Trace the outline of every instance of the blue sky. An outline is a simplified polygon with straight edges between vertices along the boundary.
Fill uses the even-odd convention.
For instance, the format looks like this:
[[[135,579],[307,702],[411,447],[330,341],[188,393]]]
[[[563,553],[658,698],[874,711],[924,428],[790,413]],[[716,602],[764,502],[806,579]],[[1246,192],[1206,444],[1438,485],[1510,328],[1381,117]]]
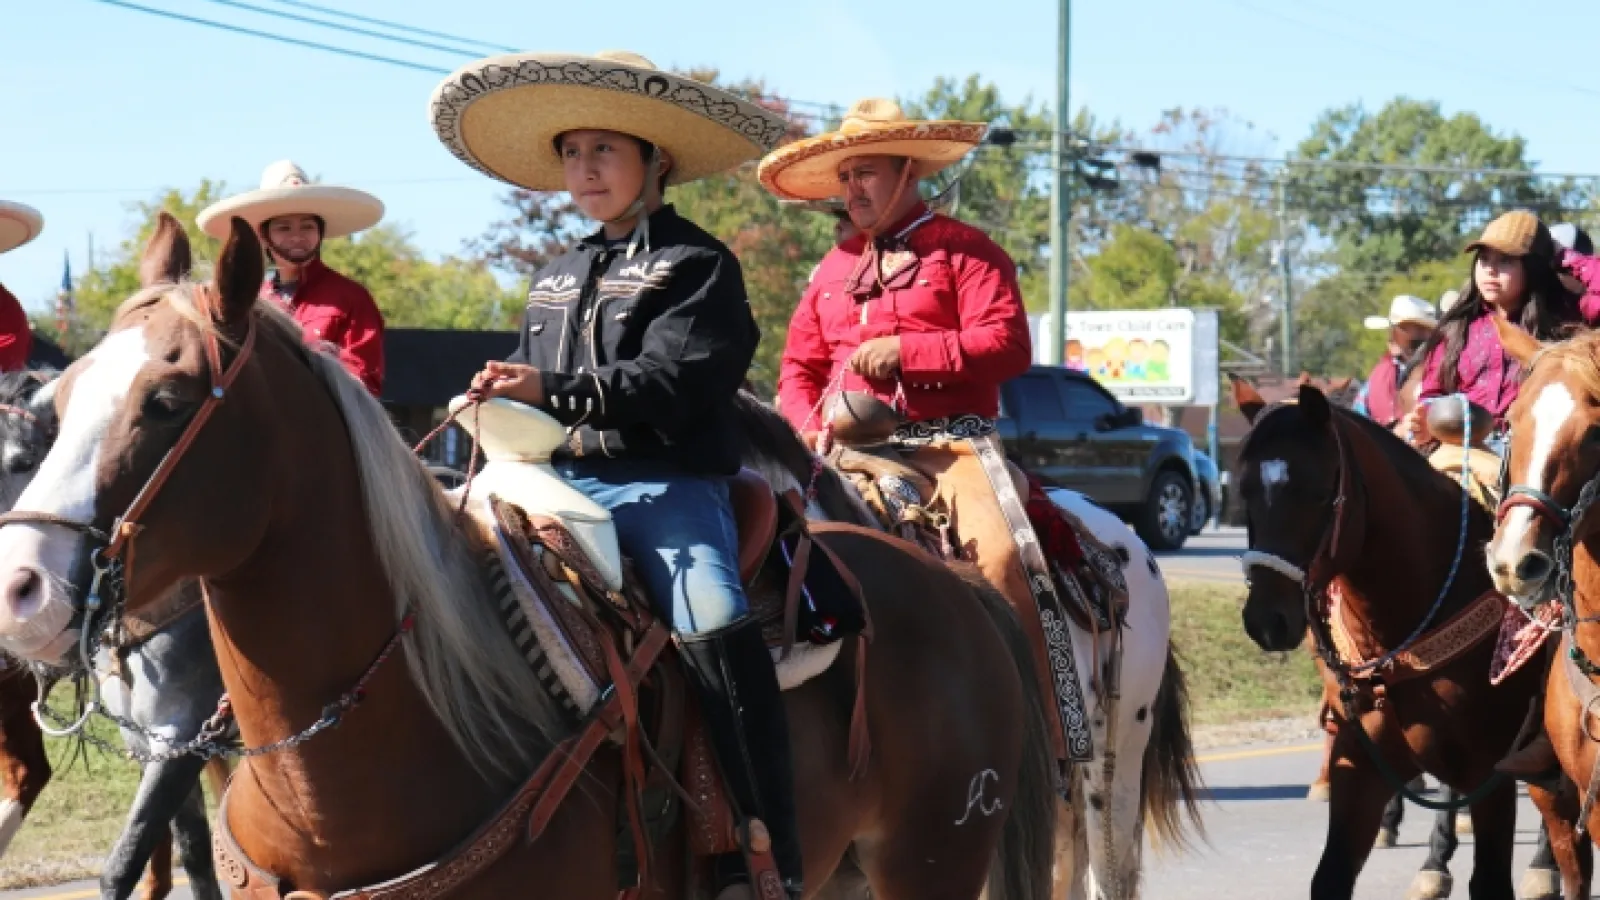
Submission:
[[[254,187],[265,164],[288,156],[324,180],[373,190],[430,254],[457,252],[500,214],[498,185],[455,162],[434,139],[424,109],[438,76],[235,36],[84,0],[0,3],[0,193],[43,210],[48,226],[39,241],[0,258],[0,277],[29,307],[47,304],[59,282],[64,250],[81,272],[90,231],[102,253],[134,225],[127,205],[167,186],[191,187],[204,177],[225,179],[233,190]],[[1328,107],[1359,101],[1374,109],[1396,94],[1439,100],[1449,112],[1471,109],[1497,128],[1528,137],[1532,156],[1546,171],[1600,172],[1600,77],[1552,67],[1561,58],[1575,59],[1600,28],[1600,5],[1568,4],[1557,12],[1529,16],[1478,0],[1141,0],[1077,0],[1073,10],[1072,103],[1141,130],[1169,106],[1224,107],[1270,136],[1251,140],[1238,151],[1281,153]],[[829,0],[764,5],[730,0],[439,3],[416,0],[319,0],[323,5],[527,49],[586,51],[626,47],[669,66],[714,66],[730,77],[761,76],[773,92],[806,101],[846,104],[859,96],[920,93],[936,76],[981,73],[1011,98],[1054,102],[1056,11],[1054,0],[920,0],[913,4]],[[146,5],[454,68],[465,59],[272,20],[205,0],[136,0]]]

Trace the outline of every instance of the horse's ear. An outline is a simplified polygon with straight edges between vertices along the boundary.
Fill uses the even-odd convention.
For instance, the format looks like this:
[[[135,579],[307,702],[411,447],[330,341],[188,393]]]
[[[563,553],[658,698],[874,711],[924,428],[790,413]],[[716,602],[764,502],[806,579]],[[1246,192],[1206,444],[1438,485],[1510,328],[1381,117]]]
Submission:
[[[1236,405],[1244,415],[1249,423],[1253,423],[1266,404],[1259,392],[1245,379],[1229,372],[1229,376],[1233,397]]]
[[[219,302],[217,315],[225,324],[243,323],[257,300],[265,273],[265,267],[261,245],[253,228],[238,216],[231,218],[230,234],[220,256],[215,270],[214,283]]]
[[[1500,342],[1505,351],[1523,367],[1529,366],[1543,346],[1531,335],[1502,316],[1494,315],[1492,319]]]
[[[1305,384],[1300,387],[1298,399],[1298,407],[1313,426],[1320,427],[1326,424],[1331,420],[1332,412],[1327,396],[1319,389],[1313,385]]]
[[[175,217],[164,210],[158,213],[155,232],[147,243],[140,260],[139,269],[139,280],[142,288],[161,283],[177,283],[189,275],[192,269],[192,256],[190,244],[184,229]]]

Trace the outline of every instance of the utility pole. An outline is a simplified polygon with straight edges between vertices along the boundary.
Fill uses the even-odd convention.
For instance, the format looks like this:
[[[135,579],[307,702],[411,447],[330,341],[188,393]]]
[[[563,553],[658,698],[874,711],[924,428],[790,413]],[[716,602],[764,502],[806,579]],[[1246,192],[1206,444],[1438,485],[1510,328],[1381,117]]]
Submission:
[[[1066,333],[1067,296],[1070,264],[1069,255],[1072,163],[1069,157],[1071,145],[1068,133],[1072,121],[1069,97],[1070,0],[1059,0],[1059,18],[1056,123],[1052,145],[1054,159],[1052,193],[1049,327],[1042,336],[1046,342],[1044,362],[1051,365],[1062,365]]]
[[[1286,200],[1287,165],[1278,178],[1278,217],[1280,236],[1280,249],[1279,256],[1282,280],[1283,302],[1280,318],[1281,364],[1282,375],[1287,379],[1293,377],[1294,355],[1294,342],[1293,319],[1294,306],[1289,246],[1289,233]]]

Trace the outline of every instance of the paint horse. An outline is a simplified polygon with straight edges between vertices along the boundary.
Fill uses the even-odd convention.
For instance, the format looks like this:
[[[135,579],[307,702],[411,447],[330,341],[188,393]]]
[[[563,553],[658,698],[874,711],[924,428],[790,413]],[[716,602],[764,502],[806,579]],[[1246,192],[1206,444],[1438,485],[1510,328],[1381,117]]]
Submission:
[[[1508,416],[1510,427],[1507,493],[1499,512],[1497,529],[1487,549],[1488,566],[1498,587],[1531,614],[1555,603],[1560,640],[1545,683],[1543,723],[1559,765],[1576,788],[1551,798],[1534,795],[1550,824],[1551,842],[1562,865],[1565,896],[1589,896],[1593,875],[1592,835],[1600,823],[1595,797],[1600,790],[1600,725],[1594,718],[1600,671],[1594,661],[1600,650],[1595,623],[1600,612],[1600,534],[1590,508],[1600,488],[1600,459],[1596,456],[1600,397],[1600,332],[1590,331],[1561,344],[1543,346],[1520,330],[1496,320],[1501,345],[1524,366],[1525,378]]]
[[[163,217],[140,265],[147,286],[122,305],[105,340],[61,377],[59,438],[0,532],[0,641],[31,658],[57,660],[77,639],[96,586],[134,612],[188,578],[203,581],[214,645],[243,743],[255,751],[232,781],[216,820],[228,883],[257,897],[333,893],[373,885],[474,899],[538,892],[575,900],[612,900],[620,889],[683,895],[688,836],[680,822],[646,845],[635,816],[644,763],[638,706],[680,671],[660,625],[639,619],[636,645],[607,644],[612,684],[591,716],[575,726],[524,659],[488,594],[478,545],[372,397],[332,359],[307,349],[287,315],[255,300],[264,268],[256,234],[237,218],[209,283],[186,282],[187,239],[174,219]],[[869,657],[857,637],[841,650],[838,664],[785,694],[796,742],[799,821],[811,892],[856,869],[878,898],[1047,897],[1054,825],[1049,745],[1020,627],[999,595],[900,543],[860,528],[816,525],[814,539],[857,576],[873,626]],[[618,841],[632,843],[641,883],[619,882]],[[526,421],[544,433],[557,426],[530,411]]]
[[[1146,827],[1165,844],[1183,846],[1188,823],[1200,831],[1197,808],[1198,778],[1189,733],[1187,696],[1182,672],[1170,642],[1170,608],[1167,590],[1154,556],[1124,521],[1074,491],[1049,489],[1049,498],[1082,523],[1102,546],[1112,549],[1121,562],[1129,599],[1120,654],[1097,653],[1091,634],[1071,628],[1081,684],[1110,681],[1120,685],[1122,695],[1114,711],[1101,708],[1097,692],[1087,690],[1088,717],[1099,754],[1093,763],[1075,766],[1070,806],[1058,814],[1056,900],[1076,898],[1081,890],[1097,900],[1124,900],[1138,895]],[[750,394],[742,393],[736,402],[743,464],[760,472],[770,483],[812,494],[811,518],[885,527],[844,476],[811,453],[785,417]],[[1117,671],[1093,671],[1095,660]]]
[[[1495,766],[1510,751],[1539,695],[1539,667],[1521,667],[1493,686],[1487,679],[1506,607],[1484,572],[1467,559],[1490,537],[1490,516],[1400,439],[1365,418],[1331,406],[1319,390],[1303,386],[1297,403],[1268,407],[1241,405],[1253,425],[1240,450],[1238,481],[1249,524],[1249,593],[1243,614],[1246,631],[1263,650],[1286,651],[1299,646],[1308,627],[1343,690],[1342,720],[1335,739],[1328,835],[1311,887],[1312,900],[1349,899],[1391,796],[1422,770],[1468,796],[1475,838],[1472,898],[1511,898],[1516,788]],[[1550,823],[1565,877],[1556,822]],[[1530,784],[1536,799],[1549,793]]]
[[[189,736],[215,709],[221,685],[204,620],[194,602],[191,613],[125,648],[114,666],[101,666],[100,688],[106,707],[133,727],[121,729],[126,746],[140,753],[163,749],[171,738]],[[121,900],[131,895],[148,869],[141,895],[148,900],[169,894],[174,843],[196,898],[221,898],[210,853],[211,838],[200,777],[203,760],[192,758],[147,763],[142,769],[140,783],[126,823],[108,855],[100,880],[103,898]],[[0,378],[0,511],[10,510],[34,476],[56,427],[50,386],[57,372],[10,372]],[[5,766],[20,781],[19,792],[29,806],[50,775],[40,730],[31,708],[37,696],[36,678],[29,668],[14,663],[0,678],[0,753],[20,760]],[[207,769],[218,792],[226,781],[227,765],[215,760]],[[16,830],[0,825],[0,850]]]

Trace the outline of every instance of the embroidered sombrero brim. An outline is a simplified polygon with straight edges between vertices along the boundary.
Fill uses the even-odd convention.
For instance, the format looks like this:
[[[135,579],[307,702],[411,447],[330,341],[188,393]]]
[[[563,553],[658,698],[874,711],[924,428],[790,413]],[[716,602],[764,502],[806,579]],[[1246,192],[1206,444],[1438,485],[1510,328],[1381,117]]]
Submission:
[[[644,58],[622,53],[588,56],[554,53],[522,53],[485,58],[457,70],[436,88],[429,107],[432,124],[441,142],[461,161],[494,178],[531,190],[565,191],[563,167],[554,145],[559,134],[588,129],[613,131],[646,140],[666,150],[673,160],[667,182],[680,184],[732,169],[775,147],[789,128],[784,117],[714,87],[650,67]]]
[[[365,230],[381,221],[385,210],[383,203],[374,196],[355,189],[323,185],[299,185],[256,190],[223,200],[205,209],[197,218],[197,223],[206,234],[219,239],[228,238],[231,219],[237,215],[258,230],[266,220],[286,215],[317,215],[325,221],[324,238],[342,237]]]
[[[31,207],[18,203],[0,201],[0,254],[15,249],[29,242],[39,235],[43,227],[43,217],[39,212]]]
[[[790,200],[822,200],[840,195],[839,166],[848,159],[866,154],[904,157],[914,161],[916,178],[926,178],[959,161],[982,141],[987,128],[987,124],[950,121],[906,122],[852,132],[836,132],[793,142],[770,153],[760,164],[758,174],[761,183],[778,198]]]

